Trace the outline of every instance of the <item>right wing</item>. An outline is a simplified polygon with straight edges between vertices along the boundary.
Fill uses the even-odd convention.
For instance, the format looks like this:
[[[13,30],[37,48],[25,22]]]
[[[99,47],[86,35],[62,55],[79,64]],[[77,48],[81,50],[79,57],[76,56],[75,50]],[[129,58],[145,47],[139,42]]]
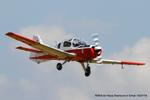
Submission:
[[[62,50],[56,48],[45,46],[47,45],[40,44],[40,43],[33,40],[17,34],[11,32],[7,32],[9,33],[6,33],[6,35],[14,39],[24,43],[34,48],[35,48],[41,52],[44,52],[49,54],[50,55],[55,56],[59,59],[65,59],[63,60],[67,59],[70,59],[76,56],[73,54],[71,54]],[[20,48],[19,46],[19,49],[27,49],[25,48],[20,47],[22,48]]]
[[[145,63],[141,62],[125,61],[117,60],[104,59],[101,59],[99,60],[92,60],[91,63],[104,64],[114,64],[127,65],[145,65]]]

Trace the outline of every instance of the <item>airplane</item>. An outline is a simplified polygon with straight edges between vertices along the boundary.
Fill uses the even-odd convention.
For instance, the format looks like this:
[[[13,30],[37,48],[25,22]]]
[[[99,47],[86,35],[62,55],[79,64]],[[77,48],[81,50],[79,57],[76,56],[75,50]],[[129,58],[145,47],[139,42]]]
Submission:
[[[145,65],[145,63],[143,62],[124,61],[119,60],[103,59],[102,56],[102,52],[103,50],[101,46],[99,46],[97,35],[93,35],[93,37],[94,45],[89,45],[82,41],[76,38],[72,38],[56,44],[56,47],[50,47],[44,44],[42,40],[39,35],[33,35],[33,38],[28,38],[19,34],[13,33],[14,32],[9,32],[5,34],[7,35],[6,36],[10,37],[16,40],[24,43],[30,46],[32,48],[21,46],[16,47],[16,49],[22,50],[25,51],[30,52],[30,56],[29,59],[30,59],[38,64],[39,64],[46,61],[52,60],[65,61],[62,63],[57,63],[56,68],[60,71],[63,67],[64,64],[71,61],[75,61],[80,63],[84,71],[86,77],[90,76],[91,72],[91,67],[90,69],[89,63],[102,64],[121,64],[123,69],[123,65]],[[85,64],[86,62],[86,66]]]

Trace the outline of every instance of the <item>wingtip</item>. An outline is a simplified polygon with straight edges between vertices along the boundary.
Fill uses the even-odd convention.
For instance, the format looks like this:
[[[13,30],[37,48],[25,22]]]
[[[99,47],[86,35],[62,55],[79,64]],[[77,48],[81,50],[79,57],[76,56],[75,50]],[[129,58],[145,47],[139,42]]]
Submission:
[[[141,66],[145,66],[147,64],[145,63],[140,63],[137,65]]]
[[[142,62],[141,61],[139,65],[146,65],[146,63]]]
[[[4,35],[10,36],[8,35],[15,34],[12,32],[8,32]]]

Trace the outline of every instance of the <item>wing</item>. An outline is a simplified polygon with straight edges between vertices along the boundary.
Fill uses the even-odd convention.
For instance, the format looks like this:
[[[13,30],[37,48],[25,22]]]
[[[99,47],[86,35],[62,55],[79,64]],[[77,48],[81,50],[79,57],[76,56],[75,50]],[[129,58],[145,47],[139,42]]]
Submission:
[[[40,44],[40,43],[33,40],[17,34],[11,32],[7,32],[9,33],[6,33],[6,35],[14,39],[24,43],[40,51],[41,53],[41,51],[50,54],[48,55],[57,56],[58,59],[70,59],[74,57],[76,55],[72,54],[71,54],[62,50],[56,48],[45,46],[47,45]],[[23,49],[26,50],[28,49],[20,47],[19,47],[19,49]],[[28,50],[28,51],[32,51],[30,50]]]
[[[127,65],[145,65],[145,63],[141,62],[125,61],[115,60],[106,59],[102,59],[100,60],[92,60],[91,63],[104,64],[114,64]]]

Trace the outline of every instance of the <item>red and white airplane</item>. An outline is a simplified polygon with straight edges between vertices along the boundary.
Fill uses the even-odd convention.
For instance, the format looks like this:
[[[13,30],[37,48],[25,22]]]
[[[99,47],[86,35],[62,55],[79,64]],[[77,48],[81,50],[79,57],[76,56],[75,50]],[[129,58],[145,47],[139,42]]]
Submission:
[[[91,74],[91,70],[89,64],[89,63],[104,64],[119,64],[123,66],[124,65],[145,65],[145,63],[141,62],[122,61],[116,60],[102,59],[102,49],[98,44],[98,39],[95,34],[94,39],[95,44],[93,45],[88,45],[84,42],[79,40],[79,39],[74,38],[58,43],[56,47],[50,47],[44,44],[41,39],[38,35],[33,36],[33,39],[28,38],[12,32],[7,32],[6,35],[14,39],[24,43],[32,47],[32,48],[25,47],[21,46],[15,48],[21,50],[23,50],[29,52],[31,52],[30,59],[34,61],[39,64],[39,63],[51,60],[61,60],[65,61],[62,63],[58,63],[56,67],[57,67],[58,71],[62,69],[62,64],[63,66],[66,62],[75,61],[80,63],[85,73],[85,76],[89,76]],[[87,65],[86,67],[84,63],[88,64]]]

